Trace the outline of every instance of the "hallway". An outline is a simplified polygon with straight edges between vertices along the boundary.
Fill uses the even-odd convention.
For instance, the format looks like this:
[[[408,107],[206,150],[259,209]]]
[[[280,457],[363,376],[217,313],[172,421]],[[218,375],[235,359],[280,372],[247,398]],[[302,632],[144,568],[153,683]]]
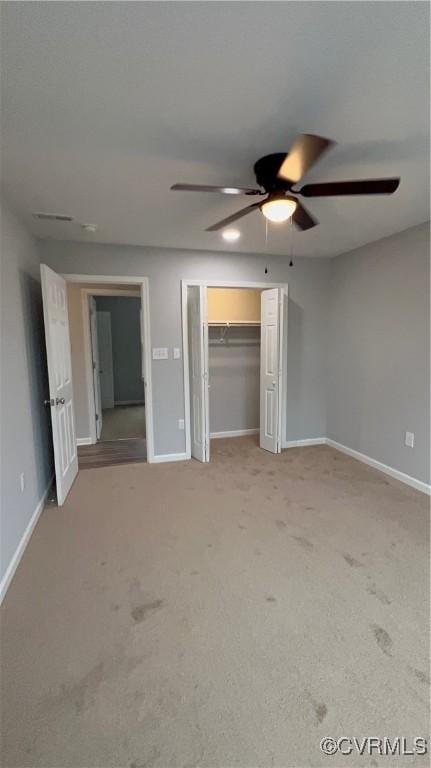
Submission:
[[[138,405],[118,405],[113,408],[103,410],[103,423],[101,437],[101,442],[138,438],[145,438],[146,434],[145,415],[145,407],[142,403]]]

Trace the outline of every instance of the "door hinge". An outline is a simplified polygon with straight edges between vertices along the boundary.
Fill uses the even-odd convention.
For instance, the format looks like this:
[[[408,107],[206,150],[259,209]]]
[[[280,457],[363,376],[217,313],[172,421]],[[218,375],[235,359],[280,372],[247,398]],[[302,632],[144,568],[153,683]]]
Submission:
[[[100,420],[99,419],[99,414],[96,414],[95,417],[96,421]]]

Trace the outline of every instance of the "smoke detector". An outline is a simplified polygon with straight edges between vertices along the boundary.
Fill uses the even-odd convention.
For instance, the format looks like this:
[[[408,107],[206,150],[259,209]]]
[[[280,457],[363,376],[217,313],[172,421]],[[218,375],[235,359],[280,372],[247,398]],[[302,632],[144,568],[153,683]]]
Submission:
[[[81,226],[84,231],[92,233],[97,231],[97,225],[93,224],[82,224]]]
[[[73,217],[67,215],[51,213],[36,212],[32,214],[33,218],[40,220],[60,221],[65,222],[71,222],[74,220]]]

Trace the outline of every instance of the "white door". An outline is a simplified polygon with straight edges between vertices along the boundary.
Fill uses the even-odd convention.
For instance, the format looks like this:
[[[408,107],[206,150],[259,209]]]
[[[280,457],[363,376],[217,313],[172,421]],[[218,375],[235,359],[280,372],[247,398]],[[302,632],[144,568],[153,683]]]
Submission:
[[[281,289],[276,288],[262,291],[261,296],[261,355],[260,378],[260,447],[274,453],[281,452],[281,432],[282,410],[281,406],[282,388],[283,354],[283,295]]]
[[[191,286],[188,289],[188,303],[187,301],[190,380],[190,417],[191,439],[191,456],[203,462],[209,461],[209,408],[208,385],[208,336],[207,313],[207,287]]]
[[[100,440],[103,418],[102,413],[101,396],[100,373],[99,350],[98,340],[97,313],[96,302],[94,297],[90,295],[89,300],[90,322],[91,348],[92,352],[93,385],[95,408],[96,430],[96,437]]]
[[[113,364],[112,342],[111,313],[103,311],[97,311],[97,332],[98,348],[99,354],[101,403],[102,409],[110,409],[114,407],[114,387]]]
[[[71,369],[71,359],[66,284],[65,280],[45,265],[41,265],[41,276],[49,387],[49,402],[51,413],[56,480],[58,505],[62,506],[78,471]]]

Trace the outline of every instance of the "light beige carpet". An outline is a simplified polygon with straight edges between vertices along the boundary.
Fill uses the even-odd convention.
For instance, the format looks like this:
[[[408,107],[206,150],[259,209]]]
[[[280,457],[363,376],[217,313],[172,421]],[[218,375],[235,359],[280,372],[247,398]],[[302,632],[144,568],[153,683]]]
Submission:
[[[428,729],[429,570],[428,565],[428,501],[425,496],[325,446],[291,449],[278,457],[259,450],[252,439],[212,441],[212,464],[132,465],[81,471],[64,507],[45,509],[3,606],[3,766],[26,768],[189,768],[349,766],[410,766],[429,763],[422,757],[324,757],[318,748],[322,736],[422,736]]]
[[[101,441],[108,441],[133,438],[145,438],[146,434],[145,415],[145,405],[133,405],[131,406],[116,406],[115,408],[103,410],[103,420],[101,437]]]

